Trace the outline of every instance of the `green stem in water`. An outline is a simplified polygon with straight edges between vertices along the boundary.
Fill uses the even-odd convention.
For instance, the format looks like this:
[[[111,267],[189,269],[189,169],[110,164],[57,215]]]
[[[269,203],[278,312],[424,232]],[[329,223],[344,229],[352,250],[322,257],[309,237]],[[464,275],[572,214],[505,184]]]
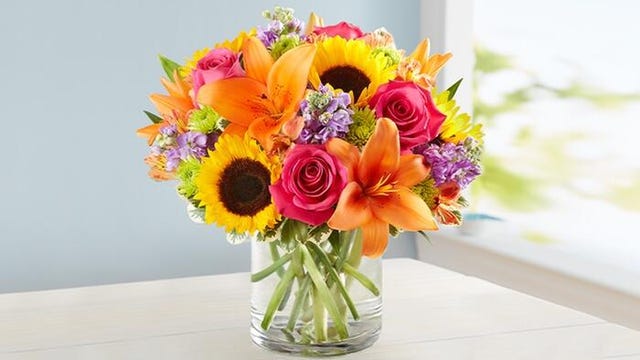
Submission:
[[[340,338],[343,339],[348,337],[348,330],[336,304],[327,286],[323,277],[313,259],[313,258],[305,246],[299,246],[300,249],[303,255],[304,264],[311,279],[315,287],[316,292],[313,294],[318,296],[314,299],[314,303],[317,301],[321,301],[324,307],[325,307],[333,321],[337,332]]]
[[[288,330],[291,332],[294,330],[297,320],[309,294],[311,284],[311,280],[309,277],[305,277],[300,284],[295,296],[296,297],[294,302],[288,322],[286,328]]]
[[[359,282],[373,294],[376,296],[380,296],[380,291],[376,286],[371,280],[348,263],[345,263],[343,269],[347,274],[355,279]]]
[[[270,251],[272,259],[273,262],[277,262],[280,258],[281,257],[278,250],[277,245],[275,241],[273,241],[269,243]],[[284,273],[284,269],[281,268],[281,267],[276,270],[278,275],[281,279]]]
[[[316,287],[313,291],[313,318],[315,333],[315,338],[316,342],[323,342],[327,340],[327,320],[325,308],[323,304],[323,300],[319,290]]]
[[[292,253],[287,253],[274,262],[266,268],[258,272],[251,275],[251,281],[256,282],[261,280],[267,277],[277,270],[281,270],[282,266],[288,262],[292,258]]]
[[[337,271],[341,271],[344,263],[347,259],[349,255],[349,251],[352,246],[354,235],[355,235],[354,231],[342,231],[338,232],[340,240],[339,242],[340,246],[338,256],[335,267]]]
[[[338,290],[344,299],[354,319],[357,320],[360,318],[355,305],[343,283],[342,280],[336,271],[326,253],[321,249],[319,245],[312,241],[307,241],[306,245],[312,250],[323,264],[325,269],[329,276],[333,281]]]
[[[295,277],[295,273],[294,269],[290,266],[284,274],[282,278],[278,284],[277,284],[273,294],[268,304],[264,317],[262,321],[261,326],[265,331],[268,330],[275,315],[275,313],[279,307],[285,296],[288,288],[290,288],[292,282]]]

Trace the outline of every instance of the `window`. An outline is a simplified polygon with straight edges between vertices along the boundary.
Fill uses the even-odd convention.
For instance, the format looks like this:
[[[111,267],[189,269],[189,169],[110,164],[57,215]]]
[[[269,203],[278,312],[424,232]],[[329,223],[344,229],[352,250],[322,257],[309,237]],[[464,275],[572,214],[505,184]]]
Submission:
[[[636,231],[640,220],[640,158],[638,149],[640,129],[640,49],[633,40],[640,38],[640,26],[636,18],[640,10],[640,3],[620,0],[607,2],[555,1],[516,2],[503,0],[482,0],[475,3],[474,28],[476,62],[474,73],[474,114],[486,123],[485,173],[476,183],[472,190],[475,211],[497,216],[517,226],[518,237],[543,248],[555,250],[592,262],[605,264],[640,274],[640,241]]]

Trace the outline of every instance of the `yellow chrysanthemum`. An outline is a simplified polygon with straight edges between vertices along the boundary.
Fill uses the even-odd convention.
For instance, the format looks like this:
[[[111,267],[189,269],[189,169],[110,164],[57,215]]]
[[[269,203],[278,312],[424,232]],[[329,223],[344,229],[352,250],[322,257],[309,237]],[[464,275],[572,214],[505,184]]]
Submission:
[[[205,206],[205,223],[213,223],[225,227],[226,233],[263,232],[266,228],[275,226],[280,216],[272,201],[269,190],[269,186],[277,181],[280,175],[281,165],[277,157],[269,157],[260,147],[256,141],[247,137],[243,138],[231,135],[223,135],[217,141],[215,151],[209,151],[209,157],[203,158],[201,168],[196,180],[197,192],[194,198],[200,201],[201,206]]]
[[[256,36],[256,29],[254,28],[247,32],[242,31],[232,40],[226,40],[222,42],[215,45],[215,48],[226,48],[236,53],[241,51],[245,40],[250,37]]]
[[[438,94],[432,93],[437,109],[447,116],[440,129],[440,138],[446,142],[459,143],[470,137],[482,144],[483,139],[482,124],[474,122],[469,114],[465,113],[459,113],[460,108],[456,103],[454,99],[448,100],[449,94],[446,90]]]
[[[179,68],[179,73],[182,78],[186,78],[195,68],[199,60],[203,58],[210,50],[209,48],[201,48],[203,49],[196,50],[189,59],[185,62],[184,66]]]
[[[374,95],[378,87],[392,79],[395,75],[394,69],[387,67],[387,61],[383,53],[374,54],[371,48],[362,40],[349,40],[335,36],[317,42],[317,50],[310,76],[310,81],[316,88],[321,84],[329,84],[335,89],[340,89],[351,94],[357,105],[365,105],[370,98]]]

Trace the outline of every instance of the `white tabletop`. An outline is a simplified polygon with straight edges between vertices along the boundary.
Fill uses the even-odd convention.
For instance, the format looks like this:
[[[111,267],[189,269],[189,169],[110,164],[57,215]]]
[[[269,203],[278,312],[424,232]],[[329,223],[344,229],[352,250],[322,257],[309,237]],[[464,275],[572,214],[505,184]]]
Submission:
[[[248,324],[249,279],[247,273],[235,274],[0,295],[0,360],[57,359],[294,359],[257,348],[249,339]],[[372,348],[343,357],[347,359],[510,359],[605,359],[640,360],[640,333],[564,307],[547,302],[480,280],[409,259],[394,259],[384,261],[384,312],[382,337]]]

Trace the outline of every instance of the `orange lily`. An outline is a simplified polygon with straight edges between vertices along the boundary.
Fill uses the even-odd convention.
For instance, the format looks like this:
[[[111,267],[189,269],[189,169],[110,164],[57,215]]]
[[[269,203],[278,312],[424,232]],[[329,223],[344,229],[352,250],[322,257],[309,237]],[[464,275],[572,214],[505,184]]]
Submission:
[[[377,121],[374,132],[360,154],[356,147],[343,140],[334,138],[327,142],[327,150],[339,159],[347,168],[350,181],[341,194],[335,212],[327,222],[330,228],[347,231],[361,228],[363,236],[363,254],[372,257],[378,257],[384,253],[388,240],[389,224],[408,231],[437,230],[437,225],[427,204],[417,195],[412,192],[410,188],[424,179],[429,173],[430,169],[425,166],[421,155],[400,155],[399,134],[396,126],[390,119],[382,118]]]
[[[429,90],[435,86],[436,76],[450,58],[453,57],[451,53],[429,55],[430,51],[430,42],[428,38],[424,38],[418,45],[412,54],[400,63],[398,67],[398,73],[400,78],[409,81],[413,81],[417,84]]]
[[[146,126],[137,130],[137,135],[141,137],[147,138],[149,146],[153,143],[161,128],[169,124],[176,124],[180,130],[184,131],[186,129],[188,113],[195,107],[189,93],[192,87],[181,78],[176,70],[173,75],[173,83],[164,77],[160,80],[167,91],[169,95],[155,94],[150,95],[150,100],[153,102],[164,121]]]
[[[315,46],[308,44],[299,46],[283,54],[275,63],[268,51],[259,39],[252,37],[245,40],[243,47],[244,63],[247,77],[228,78],[204,85],[198,92],[198,102],[210,106],[222,116],[231,122],[224,132],[241,136],[246,133],[260,142],[268,152],[273,144],[272,136],[279,132],[283,124],[295,118],[300,102],[304,96],[309,72],[315,55]]]

